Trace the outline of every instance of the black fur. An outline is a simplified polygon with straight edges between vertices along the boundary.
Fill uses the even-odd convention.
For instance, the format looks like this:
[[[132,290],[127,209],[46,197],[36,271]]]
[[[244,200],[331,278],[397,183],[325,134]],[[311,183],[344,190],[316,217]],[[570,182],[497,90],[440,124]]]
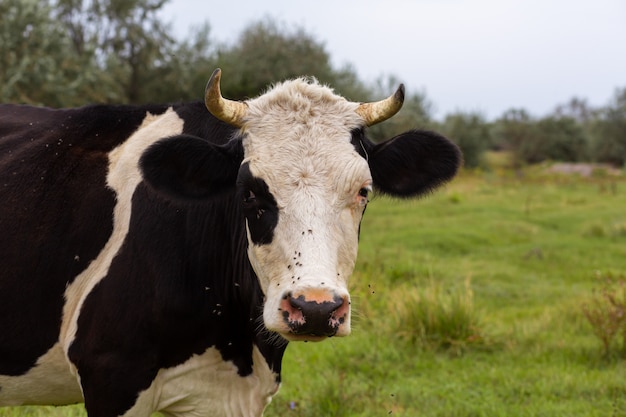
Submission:
[[[378,191],[391,196],[406,198],[420,196],[435,189],[455,176],[460,166],[462,159],[462,155],[458,147],[448,139],[434,132],[418,130],[411,130],[379,144],[375,144],[366,138],[363,130],[359,129],[352,132],[352,142],[357,152],[362,156],[367,159],[375,186]]]
[[[243,158],[243,150],[240,140],[234,140],[224,145],[216,145],[198,137],[190,135],[181,135],[164,139],[151,146],[145,151],[140,160],[140,165],[145,179],[153,188],[167,196],[184,201],[199,199],[206,199],[233,189],[239,167]]]
[[[235,190],[189,205],[167,199],[141,184],[133,196],[133,210],[129,235],[106,276],[85,301],[78,325],[78,332],[70,350],[70,358],[79,368],[83,387],[97,387],[92,395],[85,391],[86,405],[92,415],[108,416],[121,414],[134,404],[138,392],[148,387],[159,369],[175,366],[213,346],[219,349],[224,360],[233,361],[242,377],[252,373],[252,345],[257,343],[271,367],[278,373],[285,346],[274,346],[269,340],[273,334],[258,328],[262,313],[263,295],[246,255],[247,244],[240,202],[235,199]],[[103,310],[102,305],[113,306]],[[130,376],[121,377],[122,371]]]
[[[263,179],[253,176],[250,170],[248,163],[244,163],[240,168],[237,180],[237,188],[238,200],[242,202],[243,212],[247,220],[250,233],[253,243],[260,245],[268,244],[272,242],[275,228],[278,224],[279,212],[276,200],[270,192],[266,183]]]
[[[58,339],[64,301],[62,296],[66,286],[96,257],[110,236],[112,229],[112,213],[115,197],[106,186],[107,153],[124,140],[139,126],[148,110],[154,113],[162,112],[166,107],[139,108],[123,106],[93,106],[80,109],[58,110],[25,106],[0,105],[0,374],[17,376],[25,373],[33,367],[38,358],[50,349]]]

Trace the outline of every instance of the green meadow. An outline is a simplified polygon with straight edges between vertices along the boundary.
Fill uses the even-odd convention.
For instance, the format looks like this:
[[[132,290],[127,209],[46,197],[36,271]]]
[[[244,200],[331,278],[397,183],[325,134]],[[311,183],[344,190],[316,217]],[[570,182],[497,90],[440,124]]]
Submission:
[[[515,171],[496,168],[490,171],[465,172],[446,187],[419,201],[401,201],[373,197],[362,224],[359,258],[351,283],[353,314],[353,335],[317,343],[290,343],[283,362],[283,386],[266,411],[265,416],[604,416],[626,416],[626,319],[624,282],[626,278],[626,177],[599,172],[590,177],[547,174],[544,165]],[[0,409],[0,416],[85,415],[82,407],[59,408],[29,407]]]

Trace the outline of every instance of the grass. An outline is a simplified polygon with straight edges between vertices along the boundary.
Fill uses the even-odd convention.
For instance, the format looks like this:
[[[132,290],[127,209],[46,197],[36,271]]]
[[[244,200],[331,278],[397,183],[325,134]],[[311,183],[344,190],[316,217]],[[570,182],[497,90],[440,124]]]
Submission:
[[[473,304],[473,294],[468,277],[462,290],[445,290],[438,282],[432,282],[424,287],[418,287],[400,288],[392,298],[397,301],[392,304],[392,314],[394,318],[391,328],[393,334],[416,346],[426,349],[445,350],[454,351],[460,354],[470,346],[484,342],[480,332],[479,320]]]
[[[284,365],[284,386],[265,415],[272,416],[376,416],[392,414],[410,416],[626,416],[626,362],[619,355],[607,356],[583,310],[596,294],[598,272],[618,275],[626,273],[626,236],[621,231],[626,218],[626,183],[623,179],[546,176],[533,167],[521,174],[507,171],[465,174],[442,191],[419,202],[373,201],[363,223],[359,262],[352,283],[357,320],[351,338],[315,345],[293,345],[288,348]],[[427,308],[444,310],[433,315],[441,320],[451,317],[445,310],[468,314],[470,318],[452,319],[453,324],[474,322],[468,337],[479,336],[478,343],[440,345],[435,349],[404,336],[398,322],[419,330]],[[596,228],[602,233],[589,233]]]
[[[299,416],[626,416],[626,361],[623,354],[607,354],[584,310],[598,302],[598,276],[626,277],[626,179],[606,176],[589,178],[544,175],[538,167],[515,172],[499,168],[490,172],[465,172],[448,187],[420,201],[394,201],[375,197],[363,222],[359,258],[351,284],[354,325],[352,336],[318,343],[289,344],[283,364],[283,387],[264,414],[268,417]],[[83,416],[80,406],[60,409],[27,407],[0,410],[0,416]]]

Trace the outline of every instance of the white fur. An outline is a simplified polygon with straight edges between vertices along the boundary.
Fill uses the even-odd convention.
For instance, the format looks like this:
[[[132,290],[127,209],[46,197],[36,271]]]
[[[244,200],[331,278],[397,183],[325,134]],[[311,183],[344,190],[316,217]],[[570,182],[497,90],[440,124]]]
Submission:
[[[192,417],[196,416],[229,417],[260,417],[279,387],[276,381],[277,376],[269,367],[256,346],[253,347],[253,374],[243,377],[238,375],[236,366],[231,362],[225,362],[217,349],[210,348],[201,355],[195,355],[184,363],[178,366],[160,371],[150,387],[141,393],[134,406],[123,417],[146,416],[155,411],[159,411],[168,416]]]
[[[352,130],[362,125],[362,120],[355,111],[358,105],[334,94],[331,89],[321,86],[314,81],[299,79],[278,85],[263,96],[248,102],[248,111],[244,128],[246,135],[244,141],[245,157],[252,174],[261,178],[266,182],[279,207],[279,220],[272,243],[267,245],[249,245],[249,256],[266,296],[264,320],[268,329],[280,332],[287,337],[288,330],[278,307],[282,297],[287,291],[302,292],[321,287],[348,300],[347,281],[353,270],[357,253],[359,224],[365,204],[357,196],[361,187],[371,187],[371,175],[367,164],[350,143]],[[347,335],[350,330],[349,314],[337,335]]]
[[[61,345],[57,343],[45,354],[38,359],[36,366],[23,376],[6,376],[0,375],[0,405],[21,405],[25,404],[36,405],[62,405],[83,402],[82,393],[75,377],[70,373],[70,369]]]

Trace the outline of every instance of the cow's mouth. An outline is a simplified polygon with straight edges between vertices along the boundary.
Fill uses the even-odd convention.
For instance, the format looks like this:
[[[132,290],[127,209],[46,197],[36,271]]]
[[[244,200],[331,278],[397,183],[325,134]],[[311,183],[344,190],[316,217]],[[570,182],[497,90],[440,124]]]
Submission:
[[[323,336],[311,335],[297,334],[289,332],[291,333],[284,334],[281,336],[291,342],[320,342],[326,339],[331,336]]]

